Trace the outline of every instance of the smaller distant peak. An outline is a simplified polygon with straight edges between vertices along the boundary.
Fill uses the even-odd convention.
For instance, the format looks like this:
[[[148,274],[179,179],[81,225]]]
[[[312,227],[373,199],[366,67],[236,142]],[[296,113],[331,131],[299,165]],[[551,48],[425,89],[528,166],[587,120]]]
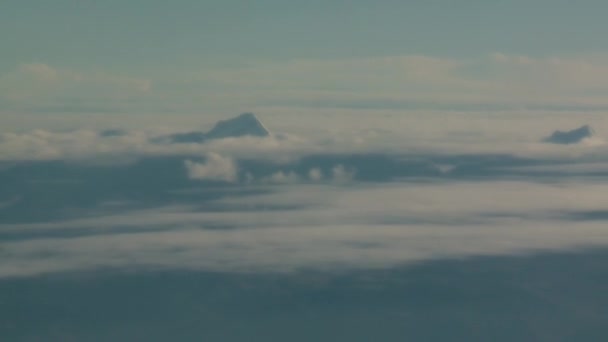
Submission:
[[[245,112],[235,117],[228,119],[218,121],[209,132],[192,131],[194,132],[176,133],[156,140],[159,141],[167,141],[171,143],[203,143],[209,140],[217,139],[243,137],[243,136],[266,137],[272,135],[269,131],[256,116],[256,115],[250,112]]]
[[[579,128],[579,129],[586,132],[590,133],[591,135],[595,134],[595,132],[593,128],[588,125],[585,125]]]
[[[567,131],[562,131],[558,130],[554,131],[551,135],[543,139],[544,143],[545,142],[556,144],[574,144],[578,143],[587,138],[592,137],[595,133],[593,129],[588,125],[583,125],[581,127]]]
[[[251,112],[245,112],[231,119],[222,120],[216,123],[216,124],[210,131],[205,134],[208,139],[216,139],[229,137],[252,136],[264,137],[270,135],[270,133],[256,116]]]

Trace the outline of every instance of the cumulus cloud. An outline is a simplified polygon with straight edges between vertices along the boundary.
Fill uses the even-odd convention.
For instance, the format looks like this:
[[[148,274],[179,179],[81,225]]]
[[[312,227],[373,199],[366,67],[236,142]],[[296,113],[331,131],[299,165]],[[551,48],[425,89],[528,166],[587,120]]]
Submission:
[[[309,170],[308,174],[308,178],[312,181],[320,181],[323,177],[322,171],[318,168],[313,168]]]
[[[281,184],[286,183],[295,183],[299,181],[300,177],[293,171],[286,172],[284,171],[279,171],[275,173],[274,173],[270,176],[263,179],[262,181],[264,182]]]
[[[338,182],[345,182],[352,181],[354,177],[355,173],[353,170],[345,168],[343,165],[339,164],[332,167],[330,171],[330,175],[325,179],[322,170],[318,167],[310,169],[308,173],[308,179],[313,182],[319,182],[325,180],[331,181]]]
[[[334,181],[341,182],[345,182],[350,181],[354,178],[355,174],[355,171],[347,169],[342,165],[337,165],[332,168],[332,177]]]
[[[301,182],[319,183],[326,182],[336,182],[340,183],[352,181],[354,177],[355,173],[352,169],[348,169],[339,164],[333,167],[330,171],[330,177],[324,177],[323,171],[318,167],[311,168],[309,171],[302,176],[293,171],[286,171],[280,170],[267,177],[262,178],[262,183],[287,184],[293,184]],[[253,177],[248,180],[248,183],[255,182]]]
[[[201,180],[216,180],[229,182],[233,182],[237,180],[238,169],[235,162],[231,158],[225,157],[215,153],[210,153],[205,156],[205,162],[199,163],[189,160],[183,161],[190,179]]]

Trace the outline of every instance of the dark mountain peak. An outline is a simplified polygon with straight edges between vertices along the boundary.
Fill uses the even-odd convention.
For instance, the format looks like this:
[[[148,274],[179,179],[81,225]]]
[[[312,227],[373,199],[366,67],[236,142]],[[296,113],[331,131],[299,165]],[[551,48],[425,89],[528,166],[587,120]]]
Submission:
[[[250,112],[246,112],[234,118],[218,121],[211,130],[206,133],[198,131],[172,134],[160,140],[168,141],[172,143],[201,143],[207,141],[207,140],[248,136],[266,137],[270,135],[270,133],[256,116],[256,115]]]
[[[594,130],[588,125],[584,125],[580,127],[572,130],[566,131],[561,131],[557,130],[553,132],[550,136],[543,139],[544,143],[545,142],[556,144],[573,144],[581,142],[581,141],[594,135]]]
[[[258,118],[252,113],[247,112],[231,119],[223,120],[219,121],[205,136],[209,139],[216,139],[229,137],[252,136],[264,137],[270,135],[269,131],[264,126]]]

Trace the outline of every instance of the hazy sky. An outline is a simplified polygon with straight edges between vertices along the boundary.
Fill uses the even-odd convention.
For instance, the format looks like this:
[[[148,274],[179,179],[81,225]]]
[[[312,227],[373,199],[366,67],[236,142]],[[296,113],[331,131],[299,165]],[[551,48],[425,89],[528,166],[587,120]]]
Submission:
[[[20,1],[4,0],[0,17],[0,29],[3,46],[2,70],[9,70],[19,63],[45,62],[61,67],[104,68],[120,72],[149,73],[158,68],[182,71],[232,63],[247,63],[258,59],[279,61],[294,58],[344,58],[412,54],[430,55],[447,57],[474,56],[498,52],[539,56],[605,52],[603,37],[607,31],[603,14],[608,8],[604,1],[524,0],[506,1],[396,1],[392,0],[370,1],[312,1],[300,2],[273,0],[243,1],[227,0],[127,1]]]
[[[238,1],[234,0],[122,1],[27,1],[5,0],[0,5],[0,39],[2,46],[0,65],[0,113],[7,115],[41,113],[211,113],[222,116],[250,110],[263,112],[275,107],[394,109],[406,110],[423,108],[461,110],[547,109],[604,110],[608,105],[603,96],[608,88],[608,63],[604,38],[608,30],[604,17],[608,5],[601,1],[536,0],[532,1],[361,1]]]

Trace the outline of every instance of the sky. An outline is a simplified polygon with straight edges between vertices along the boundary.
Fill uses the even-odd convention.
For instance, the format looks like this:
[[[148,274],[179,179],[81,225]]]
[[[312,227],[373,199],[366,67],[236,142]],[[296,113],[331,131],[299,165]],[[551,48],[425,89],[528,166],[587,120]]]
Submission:
[[[361,1],[323,1],[289,2],[275,0],[249,1],[116,1],[90,2],[61,0],[52,2],[7,0],[0,5],[0,35],[3,57],[0,61],[0,110],[5,116],[46,115],[77,113],[112,113],[124,116],[166,113],[219,117],[247,111],[266,112],[278,107],[291,108],[411,109],[514,110],[605,110],[608,105],[602,95],[608,87],[608,56],[602,40],[607,30],[602,15],[608,6],[600,1],[492,1]]]

